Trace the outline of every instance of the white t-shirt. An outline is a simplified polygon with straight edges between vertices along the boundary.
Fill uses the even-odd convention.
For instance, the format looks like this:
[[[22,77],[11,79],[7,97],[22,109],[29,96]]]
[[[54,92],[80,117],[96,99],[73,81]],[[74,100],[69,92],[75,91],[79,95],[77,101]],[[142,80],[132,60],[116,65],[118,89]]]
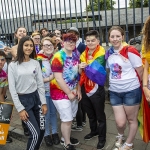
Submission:
[[[129,52],[128,53],[128,59],[126,59],[119,54],[115,51],[115,53],[114,53],[110,56],[109,57],[107,61],[107,67],[110,68],[109,81],[109,89],[110,91],[119,92],[125,92],[136,89],[136,88],[140,87],[140,84],[136,73],[134,68],[142,66],[142,61],[140,57],[133,53]]]

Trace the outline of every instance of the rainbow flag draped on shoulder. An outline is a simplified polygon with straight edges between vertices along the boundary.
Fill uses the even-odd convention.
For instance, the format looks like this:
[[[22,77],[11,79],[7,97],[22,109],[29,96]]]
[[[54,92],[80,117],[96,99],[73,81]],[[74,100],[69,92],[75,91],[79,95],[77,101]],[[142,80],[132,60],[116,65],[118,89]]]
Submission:
[[[81,54],[80,58],[81,62],[86,62],[84,63],[88,64],[86,68],[82,71],[80,78],[80,86],[84,85],[87,96],[91,96],[97,91],[98,87],[98,85],[103,86],[104,86],[106,79],[105,62],[105,49],[99,45],[98,45],[96,49],[91,56],[90,58],[89,53],[89,49],[86,47],[85,51]]]

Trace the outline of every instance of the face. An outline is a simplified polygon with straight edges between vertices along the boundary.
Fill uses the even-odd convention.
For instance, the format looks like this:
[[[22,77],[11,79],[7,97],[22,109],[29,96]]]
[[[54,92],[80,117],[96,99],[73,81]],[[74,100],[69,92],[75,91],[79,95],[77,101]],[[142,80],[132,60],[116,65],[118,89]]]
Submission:
[[[36,35],[32,38],[33,40],[35,45],[39,45],[40,43],[40,35]]]
[[[23,51],[25,56],[28,56],[33,52],[34,46],[32,41],[26,41],[25,43],[24,41],[23,47]]]
[[[27,35],[26,29],[24,28],[19,28],[16,34],[15,35],[17,39],[21,39],[23,37]]]
[[[45,37],[48,33],[48,31],[44,30],[42,30],[42,36]]]
[[[52,39],[52,43],[55,44],[56,44],[57,40],[56,41],[56,36],[54,36],[50,39]]]
[[[54,46],[53,45],[50,41],[46,40],[43,42],[43,46],[42,50],[43,50],[45,55],[49,55],[53,53],[54,50]]]
[[[112,45],[114,48],[115,49],[117,50],[118,49],[121,47],[124,36],[122,36],[121,32],[117,30],[112,30],[110,33],[109,40]]]
[[[76,44],[77,43],[71,40],[67,40],[69,41],[64,41],[64,48],[67,50],[71,51],[75,49]]]
[[[61,31],[57,30],[55,30],[55,33],[57,37],[61,37]]]
[[[0,71],[2,69],[6,61],[5,57],[1,56],[0,57]]]
[[[97,44],[98,46],[100,41],[94,36],[87,36],[86,38],[86,42],[87,46],[89,49],[90,50],[95,50],[97,46]]]

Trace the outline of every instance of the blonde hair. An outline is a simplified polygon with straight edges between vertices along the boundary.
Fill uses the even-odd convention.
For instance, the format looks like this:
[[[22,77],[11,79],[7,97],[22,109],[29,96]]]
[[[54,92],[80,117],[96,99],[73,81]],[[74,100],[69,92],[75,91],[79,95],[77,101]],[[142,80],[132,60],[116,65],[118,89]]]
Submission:
[[[50,41],[53,45],[52,40],[50,37],[44,37],[46,38],[42,38],[41,43],[41,45],[42,47],[45,40]]]
[[[37,35],[41,36],[40,35],[40,33],[38,32],[33,32],[31,36],[32,36],[32,38]]]
[[[149,16],[146,21],[142,30],[143,36],[143,40],[142,41],[145,51],[146,52],[150,50],[150,16]]]

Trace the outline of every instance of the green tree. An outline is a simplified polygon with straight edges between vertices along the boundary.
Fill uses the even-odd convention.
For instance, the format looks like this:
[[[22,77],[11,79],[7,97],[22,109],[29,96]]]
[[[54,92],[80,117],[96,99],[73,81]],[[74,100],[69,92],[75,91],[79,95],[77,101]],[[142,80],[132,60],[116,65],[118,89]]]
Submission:
[[[107,10],[114,9],[113,5],[114,7],[114,3],[115,4],[117,3],[113,0],[89,0],[89,4],[87,6],[86,11],[92,11],[93,8],[94,11],[98,11],[99,10],[99,6],[100,6],[100,10],[105,10],[106,9]],[[105,5],[106,3],[106,7]]]
[[[148,0],[130,0],[129,3],[129,7],[131,8],[136,7],[134,8],[138,8],[142,6],[142,2],[140,1],[143,1],[143,7],[148,7],[149,5],[149,4]]]

